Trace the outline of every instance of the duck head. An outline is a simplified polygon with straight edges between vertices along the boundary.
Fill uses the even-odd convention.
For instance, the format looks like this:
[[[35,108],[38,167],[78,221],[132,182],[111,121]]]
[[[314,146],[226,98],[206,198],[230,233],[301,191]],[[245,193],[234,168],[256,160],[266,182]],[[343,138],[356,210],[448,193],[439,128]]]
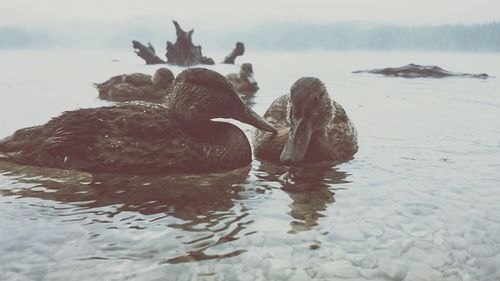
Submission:
[[[215,118],[231,118],[251,125],[259,129],[271,132],[277,131],[266,121],[247,106],[240,98],[232,85],[226,78],[214,71],[202,68],[192,68],[186,70],[179,74],[175,80],[168,102],[169,106],[171,110],[181,122],[188,124],[201,124]]]
[[[303,160],[309,146],[310,140],[314,133],[322,131],[332,119],[332,104],[327,91],[323,83],[319,79],[311,77],[303,77],[296,81],[292,86],[290,91],[289,118],[291,128],[283,150],[280,157],[280,161],[286,165],[295,164]]]
[[[248,63],[245,63],[241,65],[241,66],[239,74],[241,80],[246,81],[251,84],[257,84],[256,80],[255,79],[252,64]]]
[[[162,67],[164,68],[159,68],[153,75],[151,80],[154,85],[160,88],[166,88],[170,86],[174,80],[174,76],[172,72],[167,68]]]

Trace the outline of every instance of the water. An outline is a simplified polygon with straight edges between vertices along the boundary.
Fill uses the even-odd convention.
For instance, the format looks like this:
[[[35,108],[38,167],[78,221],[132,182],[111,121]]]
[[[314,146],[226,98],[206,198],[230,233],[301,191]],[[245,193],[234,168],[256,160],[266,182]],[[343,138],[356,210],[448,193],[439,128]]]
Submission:
[[[287,92],[293,82],[301,76],[316,76],[325,82],[332,97],[344,107],[358,129],[360,150],[352,161],[333,167],[323,164],[290,169],[254,160],[251,166],[226,173],[183,176],[94,175],[81,172],[18,166],[0,162],[0,280],[373,280],[500,280],[500,246],[500,172],[500,78],[484,80],[456,78],[438,80],[389,78],[366,74],[351,74],[353,70],[410,64],[434,64],[453,71],[500,75],[500,54],[390,53],[253,53],[249,51],[238,62],[252,62],[260,90],[252,102],[256,111],[262,115],[276,97]],[[151,74],[158,66],[145,66],[133,53],[91,52],[2,51],[0,55],[0,137],[8,136],[18,128],[42,124],[63,111],[111,104],[100,100],[91,85],[116,74],[138,71]],[[238,71],[238,66],[216,65],[214,69],[224,74]],[[236,121],[250,137],[253,129]],[[182,69],[171,67],[176,74]]]

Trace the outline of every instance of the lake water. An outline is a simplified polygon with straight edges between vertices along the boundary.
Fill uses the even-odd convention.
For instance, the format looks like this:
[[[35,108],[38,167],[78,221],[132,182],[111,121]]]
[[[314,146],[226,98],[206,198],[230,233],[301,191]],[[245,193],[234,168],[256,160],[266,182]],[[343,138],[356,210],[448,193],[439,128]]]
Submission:
[[[260,89],[253,101],[255,110],[262,115],[276,97],[287,92],[294,81],[302,76],[316,76],[326,84],[333,99],[343,106],[358,129],[360,150],[351,161],[334,167],[322,164],[290,169],[256,160],[248,167],[221,174],[160,176],[94,175],[82,172],[26,167],[0,162],[0,280],[347,280],[500,280],[500,114],[500,79],[404,79],[365,74],[351,74],[353,70],[402,65],[410,63],[438,65],[448,70],[500,76],[500,54],[400,53],[253,53],[249,50],[237,62],[252,62]],[[63,111],[112,104],[98,99],[92,83],[103,81],[113,75],[132,72],[152,73],[159,66],[146,66],[132,52],[34,51],[1,51],[0,56],[0,138],[6,137],[20,128],[44,123]],[[218,65],[211,67],[223,74],[239,71],[237,65]],[[251,126],[235,122],[251,137]],[[177,74],[183,69],[170,67]]]

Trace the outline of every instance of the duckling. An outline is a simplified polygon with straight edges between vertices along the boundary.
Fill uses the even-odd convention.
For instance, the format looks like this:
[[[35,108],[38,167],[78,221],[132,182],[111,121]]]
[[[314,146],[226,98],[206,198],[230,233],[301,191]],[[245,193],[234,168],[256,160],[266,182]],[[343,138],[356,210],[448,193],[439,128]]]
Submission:
[[[238,93],[245,94],[252,94],[258,91],[259,89],[258,85],[254,77],[254,74],[252,64],[248,63],[243,63],[240,68],[239,74],[233,73],[227,75],[226,77],[233,85]]]
[[[268,133],[257,130],[254,135],[253,142],[256,157],[276,163],[282,163],[286,165],[292,165],[304,162],[313,162],[326,161],[341,162],[351,159],[358,149],[357,138],[357,131],[341,105],[330,99],[327,89],[320,79],[309,77],[304,77],[297,80],[292,86],[289,94],[280,97],[274,101],[266,112],[264,118],[278,130],[277,134]]]
[[[165,104],[139,103],[128,103],[107,107],[82,109],[66,112],[43,125],[18,130],[11,136],[0,141],[0,159],[20,164],[105,173],[156,174],[175,173],[194,173],[230,170],[248,165],[251,161],[251,147],[243,131],[231,123],[210,121],[214,118],[232,118],[270,132],[275,132],[274,128],[244,104],[228,81],[221,75],[211,70],[200,68],[186,69],[176,78],[170,94]]]
[[[131,101],[135,100],[152,101],[158,101],[165,97],[168,93],[168,89],[174,80],[174,74],[167,68],[159,68],[154,74],[153,76],[145,74],[139,73],[126,74],[115,76],[102,83],[94,83],[95,87],[98,89],[100,98],[105,100],[120,101]]]

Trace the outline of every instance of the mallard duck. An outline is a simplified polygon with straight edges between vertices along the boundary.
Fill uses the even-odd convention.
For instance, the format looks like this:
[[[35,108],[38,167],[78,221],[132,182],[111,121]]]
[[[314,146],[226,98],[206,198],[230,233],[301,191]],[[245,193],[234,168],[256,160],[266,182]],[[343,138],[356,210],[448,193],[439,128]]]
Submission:
[[[319,79],[311,77],[303,77],[296,81],[291,88],[290,94],[284,95],[275,100],[266,112],[264,118],[277,129],[277,134],[269,133],[257,130],[253,140],[254,150],[257,157],[273,162],[291,165],[303,162],[333,161],[339,162],[351,159],[358,149],[357,140],[357,132],[341,105],[331,100],[325,86]]]
[[[210,121],[214,118],[232,118],[268,131],[275,132],[274,128],[244,104],[228,81],[221,75],[211,70],[200,68],[186,69],[176,78],[170,94],[165,104],[138,103],[129,103],[108,107],[82,109],[66,112],[43,125],[18,130],[11,136],[0,141],[0,159],[26,165],[31,165],[105,173],[157,174],[181,172],[186,173],[221,171],[245,166],[251,162],[251,150],[249,142],[244,133],[237,127],[229,123]]]
[[[168,94],[168,89],[174,80],[174,74],[167,68],[159,68],[154,74],[153,76],[141,73],[126,74],[115,76],[102,83],[97,83],[93,85],[98,89],[100,98],[105,100],[120,101],[132,101],[136,100],[151,101],[161,100],[163,98]]]
[[[254,74],[252,64],[248,63],[243,63],[240,68],[239,74],[233,73],[227,75],[226,77],[233,85],[238,93],[245,94],[252,94],[258,91],[259,89],[258,85],[254,77]]]

